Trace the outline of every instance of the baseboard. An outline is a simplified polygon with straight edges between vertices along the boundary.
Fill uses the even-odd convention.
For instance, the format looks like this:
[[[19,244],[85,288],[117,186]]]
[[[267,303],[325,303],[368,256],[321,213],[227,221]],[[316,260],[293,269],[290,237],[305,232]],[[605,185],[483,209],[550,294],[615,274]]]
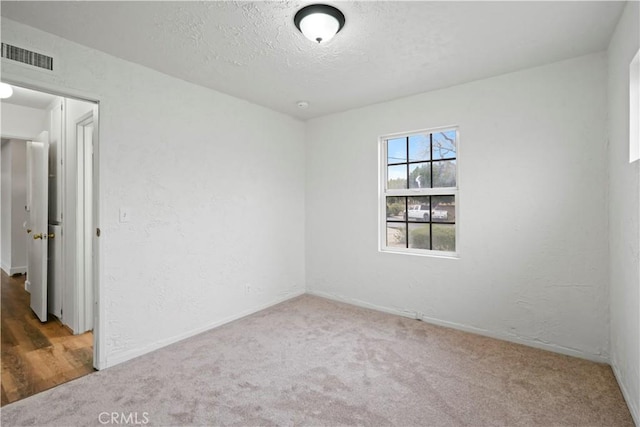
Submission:
[[[601,355],[586,353],[578,350],[536,340],[532,340],[520,337],[487,330],[453,322],[445,321],[440,319],[422,316],[420,320],[432,324],[472,333],[501,340],[562,354],[601,363],[609,364],[609,357]],[[413,311],[405,311],[383,306],[380,306],[363,301],[334,294],[318,291],[313,291],[307,290],[308,294],[317,296],[353,305],[387,313],[415,319],[417,318],[417,313]]]
[[[21,266],[19,267],[14,267],[9,269],[9,273],[7,273],[11,276],[19,274],[26,274],[27,270],[27,267],[25,266]]]
[[[636,426],[640,427],[640,408],[638,408],[638,402],[633,400],[629,393],[629,392],[624,381],[622,381],[622,377],[616,364],[612,359],[611,365],[614,375],[620,388]]]
[[[140,348],[127,351],[120,354],[106,356],[104,364],[101,369],[111,367],[135,358],[167,346],[199,334],[255,313],[299,296],[305,293],[304,289],[298,291],[286,294],[269,302],[231,316],[207,324],[203,326],[173,337],[153,343],[153,344]]]
[[[8,275],[11,276],[19,274],[26,274],[27,268],[26,266],[12,267],[3,264],[0,268]]]

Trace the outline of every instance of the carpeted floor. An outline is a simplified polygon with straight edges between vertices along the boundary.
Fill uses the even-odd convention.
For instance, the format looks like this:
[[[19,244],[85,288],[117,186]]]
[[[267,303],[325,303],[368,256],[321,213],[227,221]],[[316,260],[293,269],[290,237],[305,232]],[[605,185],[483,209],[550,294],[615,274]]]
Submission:
[[[306,295],[109,369],[98,372],[2,408],[2,426],[33,425],[79,426],[134,423],[150,425],[206,425],[269,426],[273,425],[458,426],[514,426],[521,425],[560,426],[634,426],[611,370],[608,366],[436,326]],[[110,417],[114,411],[117,423]]]

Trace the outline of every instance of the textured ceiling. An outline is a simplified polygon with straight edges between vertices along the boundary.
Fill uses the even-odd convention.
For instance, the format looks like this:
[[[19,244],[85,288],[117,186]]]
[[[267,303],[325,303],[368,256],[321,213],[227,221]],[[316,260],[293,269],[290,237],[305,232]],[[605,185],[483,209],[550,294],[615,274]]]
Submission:
[[[609,40],[623,7],[622,2],[550,2],[328,2],[342,10],[346,17],[346,26],[334,39],[323,45],[317,45],[304,38],[292,24],[295,11],[311,2],[81,2],[3,2],[1,12],[3,16],[182,79],[227,93],[302,119],[306,119],[539,65],[606,49]],[[309,109],[301,110],[295,104],[300,100],[309,101]]]

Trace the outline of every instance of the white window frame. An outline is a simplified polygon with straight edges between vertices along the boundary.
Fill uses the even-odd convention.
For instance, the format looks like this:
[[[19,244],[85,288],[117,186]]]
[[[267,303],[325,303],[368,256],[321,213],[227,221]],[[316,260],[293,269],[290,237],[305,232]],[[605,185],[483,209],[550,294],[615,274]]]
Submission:
[[[460,137],[459,126],[453,125],[415,131],[387,134],[379,137],[379,192],[379,210],[378,214],[379,232],[379,252],[448,258],[460,258],[460,235],[459,231],[460,217],[460,199],[459,195],[460,177]],[[456,187],[430,188],[387,189],[388,176],[387,157],[387,141],[393,139],[434,133],[455,130],[456,134]],[[387,246],[387,230],[386,197],[401,196],[399,197],[430,196],[435,195],[453,195],[455,199],[455,248],[454,252],[422,249],[390,247]]]

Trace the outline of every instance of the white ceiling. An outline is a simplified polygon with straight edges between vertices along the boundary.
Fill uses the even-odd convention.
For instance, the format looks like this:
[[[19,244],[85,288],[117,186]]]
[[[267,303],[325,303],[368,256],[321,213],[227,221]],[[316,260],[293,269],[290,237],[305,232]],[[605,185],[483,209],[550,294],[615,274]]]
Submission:
[[[12,85],[13,90],[13,94],[10,98],[2,99],[2,104],[12,104],[44,110],[50,105],[57,96]]]
[[[317,45],[304,38],[293,25],[293,14],[310,1],[224,2],[55,2],[2,1],[1,15],[6,17],[182,79],[245,99],[302,119],[306,119],[557,61],[606,49],[608,42],[623,8],[623,2],[544,1],[540,2],[328,2],[342,10],[346,17],[346,27],[326,45]],[[309,109],[301,110],[295,104],[300,100],[309,101]]]

